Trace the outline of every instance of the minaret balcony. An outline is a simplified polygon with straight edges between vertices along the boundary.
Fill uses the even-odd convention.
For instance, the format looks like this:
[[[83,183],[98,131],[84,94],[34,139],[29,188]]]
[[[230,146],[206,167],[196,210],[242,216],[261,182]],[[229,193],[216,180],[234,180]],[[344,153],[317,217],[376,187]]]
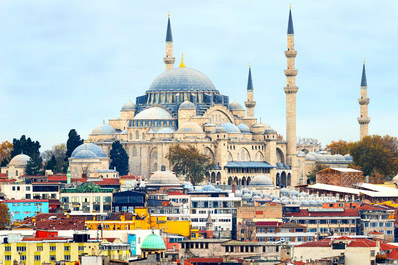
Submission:
[[[285,56],[289,58],[292,57],[296,57],[297,53],[297,51],[295,50],[288,50],[286,51],[285,52]]]
[[[367,124],[371,123],[370,122],[370,118],[368,117],[361,117],[357,119],[359,120],[358,121],[360,125]]]
[[[293,86],[291,87],[286,87],[284,88],[284,92],[287,94],[296,94],[298,92],[298,88],[297,86]]]
[[[255,107],[256,103],[256,101],[245,101],[245,106],[248,108]]]
[[[287,77],[292,76],[296,76],[298,71],[297,69],[286,69],[288,70],[284,70],[284,72]]]
[[[163,59],[165,64],[174,64],[175,62],[175,57],[164,57]]]
[[[369,98],[359,98],[358,101],[360,105],[368,105],[370,100]]]

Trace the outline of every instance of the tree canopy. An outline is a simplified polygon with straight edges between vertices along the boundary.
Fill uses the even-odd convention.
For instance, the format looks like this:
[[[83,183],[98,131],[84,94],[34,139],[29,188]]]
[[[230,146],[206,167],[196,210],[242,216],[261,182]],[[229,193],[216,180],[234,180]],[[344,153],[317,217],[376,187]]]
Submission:
[[[47,150],[43,152],[42,157],[44,161],[46,170],[51,170],[55,173],[66,173],[67,167],[66,146],[65,144],[61,144],[53,146],[52,150]]]
[[[190,145],[185,148],[179,145],[174,145],[169,148],[169,152],[166,156],[173,168],[173,171],[178,175],[183,175],[194,185],[201,183],[205,178],[205,177],[214,166],[210,158],[205,155],[200,153],[198,149],[194,146]]]
[[[4,230],[8,228],[10,224],[11,218],[11,214],[10,216],[9,210],[6,204],[2,202],[0,202],[0,230]]]
[[[6,166],[10,160],[11,156],[11,152],[13,148],[13,147],[12,143],[8,142],[9,141],[5,141],[0,144],[0,166]]]
[[[70,158],[75,148],[84,143],[84,141],[76,131],[75,129],[71,129],[68,134],[68,139],[66,145],[66,157],[69,158]]]
[[[395,176],[398,172],[398,139],[387,135],[385,136],[373,135],[371,136],[366,136],[361,140],[352,144],[350,148],[350,153],[353,158],[354,164],[360,167],[363,172],[365,176],[375,176],[380,175],[388,177]]]
[[[326,148],[330,151],[332,155],[336,154],[345,155],[350,153],[350,149],[352,145],[352,142],[348,142],[343,140],[340,140],[336,142],[332,140],[331,144],[327,145]]]
[[[114,169],[115,167],[117,171],[118,171],[121,176],[126,175],[128,174],[129,170],[129,166],[128,164],[129,158],[125,150],[118,140],[112,143],[112,148],[110,151],[110,157],[111,161],[110,165],[110,169]]]
[[[13,149],[11,152],[11,158],[15,156],[21,154],[25,154],[27,155],[32,159],[28,162],[25,174],[30,175],[35,175],[42,174],[42,159],[40,155],[40,151],[39,150],[41,146],[39,142],[37,141],[32,141],[30,137],[26,138],[26,136],[22,135],[20,139],[13,139]]]

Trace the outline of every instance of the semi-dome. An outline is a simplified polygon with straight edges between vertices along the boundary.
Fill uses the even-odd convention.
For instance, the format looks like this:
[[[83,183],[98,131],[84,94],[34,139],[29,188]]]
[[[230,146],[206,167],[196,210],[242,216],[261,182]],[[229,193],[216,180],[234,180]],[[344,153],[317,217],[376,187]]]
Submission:
[[[225,133],[226,131],[226,129],[225,128],[220,126],[216,126],[216,133]]]
[[[115,134],[116,132],[115,127],[114,129],[111,125],[105,124],[101,124],[93,129],[91,134]]]
[[[343,155],[337,154],[335,156],[334,154],[335,160],[340,161],[344,161],[345,159]]]
[[[129,101],[122,106],[121,110],[124,111],[135,110],[136,106],[130,99]]]
[[[154,92],[186,92],[190,91],[213,92],[218,92],[210,79],[205,75],[199,71],[189,68],[184,67],[182,68],[176,68],[168,70],[158,76],[152,83],[147,93]]]
[[[152,185],[153,186],[173,186],[180,185],[180,183],[175,174],[173,174],[170,170],[166,170],[166,167],[162,165],[161,170],[157,171],[149,178],[148,182],[148,186]]]
[[[165,250],[166,248],[163,240],[160,236],[153,233],[152,233],[144,239],[144,240],[141,247],[142,250]]]
[[[242,123],[237,126],[240,130],[242,133],[250,133],[250,128],[245,124]]]
[[[314,155],[308,154],[306,156],[306,160],[309,161],[315,161],[316,159]]]
[[[14,156],[11,160],[8,165],[19,166],[26,166],[29,161],[31,158],[27,155],[23,154],[19,154],[19,155]]]
[[[186,122],[179,126],[177,133],[204,133],[200,125],[194,122]]]
[[[179,109],[195,110],[196,108],[194,104],[192,102],[188,101],[184,101],[179,107]]]
[[[243,107],[237,102],[235,101],[229,104],[229,109],[232,110],[243,110]]]
[[[223,127],[227,133],[241,133],[240,129],[235,125],[231,123],[224,123],[220,125],[222,126],[220,127]]]
[[[347,155],[344,155],[345,160],[348,161],[352,161],[353,159],[351,155],[349,154],[345,154]]]
[[[73,158],[78,159],[93,159],[97,158],[97,155],[93,152],[89,150],[79,150],[81,151],[77,152]]]
[[[202,191],[209,192],[213,192],[217,190],[211,183],[207,183],[202,189]]]
[[[167,127],[163,127],[165,128],[162,128],[156,131],[157,134],[171,134],[176,132],[173,128]]]
[[[167,120],[174,119],[168,111],[162,108],[158,107],[153,107],[146,109],[137,114],[133,119],[136,120]]]
[[[265,175],[256,175],[252,180],[249,185],[252,186],[273,186],[273,183],[269,176]]]
[[[72,153],[71,157],[74,158],[77,153],[82,150],[88,150],[93,152],[96,156],[100,158],[104,158],[107,157],[106,153],[98,146],[96,144],[90,143],[84,143],[76,148]]]

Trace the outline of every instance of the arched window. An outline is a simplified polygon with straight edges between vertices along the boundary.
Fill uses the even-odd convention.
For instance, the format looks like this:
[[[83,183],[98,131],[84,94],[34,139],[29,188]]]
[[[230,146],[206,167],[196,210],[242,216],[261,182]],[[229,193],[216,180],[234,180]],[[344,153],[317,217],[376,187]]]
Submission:
[[[135,134],[135,138],[138,139],[139,139],[139,131],[136,131]]]
[[[144,141],[145,137],[145,134],[143,132],[142,134],[142,138]]]
[[[132,140],[132,133],[129,133],[129,140]]]
[[[132,151],[132,155],[133,157],[137,156],[137,148],[135,147],[133,147]]]

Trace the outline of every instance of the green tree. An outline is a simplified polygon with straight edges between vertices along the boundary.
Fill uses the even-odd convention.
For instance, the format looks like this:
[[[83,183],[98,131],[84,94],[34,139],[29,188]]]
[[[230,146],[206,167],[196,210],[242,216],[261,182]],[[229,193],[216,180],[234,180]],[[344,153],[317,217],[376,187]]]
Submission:
[[[51,170],[55,173],[66,173],[67,168],[66,145],[64,144],[61,144],[53,146],[52,150],[46,150],[46,151],[42,153],[42,157],[46,166],[45,167],[46,169],[50,169]],[[55,164],[53,160],[50,164],[50,160],[54,157],[55,161]],[[49,166],[48,167],[49,162],[51,168],[48,168]]]
[[[52,155],[50,159],[46,162],[45,169],[48,170],[53,170],[51,171],[55,172],[56,164],[57,166],[57,161],[55,157],[55,155]]]
[[[126,175],[127,175],[129,170],[129,166],[128,164],[129,158],[125,150],[118,140],[112,143],[112,148],[110,151],[110,157],[111,161],[110,165],[110,169],[114,169],[115,167],[117,171],[118,171],[121,176]]]
[[[2,202],[0,202],[0,230],[4,230],[8,228],[10,225],[11,220],[11,216],[9,212],[9,210],[6,204]]]
[[[25,175],[29,175],[33,176],[38,175],[43,175],[44,173],[42,169],[41,164],[40,166],[32,159],[30,159],[27,164],[25,172]]]
[[[317,164],[313,169],[313,170],[306,175],[307,177],[307,181],[308,183],[306,184],[314,184],[316,181],[316,173],[326,168],[329,168],[326,165],[322,164]]]
[[[76,131],[75,129],[71,129],[68,134],[68,139],[66,145],[66,157],[69,158],[71,157],[72,153],[75,149],[75,148],[84,143],[84,141]]]
[[[332,155],[337,154],[344,155],[349,154],[350,149],[352,145],[352,142],[348,142],[343,140],[340,140],[336,142],[332,140],[331,144],[327,145],[326,148],[330,151]]]
[[[378,135],[373,135],[371,136],[366,136],[361,140],[352,144],[350,149],[350,153],[353,158],[354,165],[359,166],[363,172],[365,176],[369,176],[374,177],[379,180],[378,182],[383,181],[379,178],[395,176],[398,172],[398,139],[387,135],[382,137]]]
[[[201,183],[205,178],[205,177],[214,166],[211,160],[205,155],[200,153],[198,149],[194,146],[190,145],[185,148],[179,145],[174,145],[169,148],[169,152],[166,156],[173,168],[173,171],[178,175],[184,175],[186,179],[190,181],[194,185]]]

